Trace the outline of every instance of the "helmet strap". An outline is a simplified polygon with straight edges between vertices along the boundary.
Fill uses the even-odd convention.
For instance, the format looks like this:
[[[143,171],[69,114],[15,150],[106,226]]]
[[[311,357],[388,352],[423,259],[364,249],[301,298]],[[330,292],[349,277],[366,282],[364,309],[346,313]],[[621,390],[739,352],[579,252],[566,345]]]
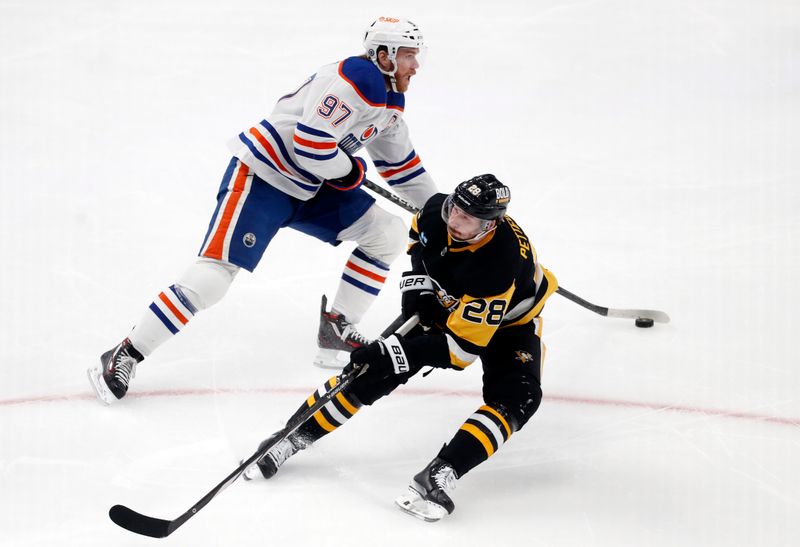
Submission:
[[[395,75],[398,67],[396,59],[396,53],[390,53],[387,49],[387,59],[391,62],[393,67],[391,71],[387,71],[382,68],[378,59],[379,53],[376,53],[372,61],[382,74],[388,77],[392,92],[399,93],[397,88]]]

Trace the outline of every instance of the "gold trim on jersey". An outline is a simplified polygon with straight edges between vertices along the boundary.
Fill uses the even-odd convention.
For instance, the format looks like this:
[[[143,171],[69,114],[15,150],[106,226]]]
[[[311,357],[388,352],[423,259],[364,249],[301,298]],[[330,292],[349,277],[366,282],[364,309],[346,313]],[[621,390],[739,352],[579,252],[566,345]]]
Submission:
[[[471,364],[477,359],[477,355],[467,352],[460,347],[457,342],[449,333],[445,333],[450,357],[450,361],[452,365],[462,369],[465,368]]]
[[[492,240],[497,229],[493,229],[477,242],[461,247],[450,247],[454,242],[448,231],[447,235],[448,241],[447,245],[448,249],[448,252],[458,252],[469,251],[474,252],[481,248]]]
[[[498,295],[479,298],[470,296],[466,294],[462,296],[455,310],[449,314],[446,325],[451,332],[462,339],[480,347],[486,347],[500,324],[516,287],[516,283],[512,282],[511,286],[504,292]]]
[[[505,323],[500,327],[503,328],[525,324],[529,322],[540,314],[546,301],[558,288],[558,283],[556,277],[549,270],[542,268],[544,277],[547,281],[547,287],[545,293],[539,301],[527,312],[519,318],[509,323]]]

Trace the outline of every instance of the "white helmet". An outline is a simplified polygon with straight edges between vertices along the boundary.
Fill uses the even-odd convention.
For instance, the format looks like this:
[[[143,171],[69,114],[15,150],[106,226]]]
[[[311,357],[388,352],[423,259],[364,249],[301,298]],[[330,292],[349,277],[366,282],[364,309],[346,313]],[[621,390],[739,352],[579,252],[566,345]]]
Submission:
[[[396,55],[399,47],[418,48],[422,52],[425,47],[423,35],[418,26],[412,22],[405,19],[389,17],[379,17],[366,29],[363,44],[369,58],[383,74],[389,76],[393,90],[397,91],[394,76],[397,70]],[[378,62],[378,49],[381,45],[386,47],[389,59],[392,63],[393,67],[391,71],[384,71]]]

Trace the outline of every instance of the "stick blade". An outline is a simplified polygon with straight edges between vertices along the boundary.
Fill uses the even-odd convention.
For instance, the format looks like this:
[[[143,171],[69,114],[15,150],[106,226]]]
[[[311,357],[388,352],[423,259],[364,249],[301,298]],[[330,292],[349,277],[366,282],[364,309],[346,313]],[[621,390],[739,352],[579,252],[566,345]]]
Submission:
[[[657,323],[663,323],[665,324],[670,322],[670,317],[664,311],[641,309],[619,309],[609,308],[606,316],[610,317],[634,319],[639,318],[648,318]]]
[[[146,516],[121,505],[115,505],[109,509],[109,517],[117,525],[134,533],[155,538],[162,538],[168,536],[172,531],[171,526],[172,522],[167,520]]]

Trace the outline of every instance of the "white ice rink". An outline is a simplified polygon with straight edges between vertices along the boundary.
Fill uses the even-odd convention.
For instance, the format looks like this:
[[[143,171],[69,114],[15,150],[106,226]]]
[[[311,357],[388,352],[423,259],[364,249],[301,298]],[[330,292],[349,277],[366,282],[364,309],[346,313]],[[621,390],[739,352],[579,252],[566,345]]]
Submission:
[[[373,546],[792,546],[800,543],[800,369],[795,315],[800,298],[800,8],[796,0],[596,0],[343,2],[0,0],[0,546]],[[478,173],[492,172],[512,188],[511,213],[531,237],[542,261],[566,288],[601,306],[662,308],[673,321],[644,331],[629,321],[603,318],[554,295],[544,310],[547,352],[541,410],[496,455],[458,482],[455,514],[437,524],[425,524],[393,508],[394,498],[480,404],[480,367],[419,377],[289,463],[271,482],[235,483],[167,540],[138,537],[112,524],[106,513],[116,502],[161,518],[174,519],[228,474],[329,375],[313,365],[320,294],[334,294],[350,244],[334,248],[288,230],[279,233],[255,274],[241,273],[226,298],[140,366],[129,397],[112,408],[95,402],[84,369],[122,338],[150,303],[190,263],[201,242],[229,156],[225,141],[268,114],[275,102],[323,64],[360,52],[361,31],[375,16],[407,15],[424,29],[430,54],[408,92],[406,114],[416,149],[442,190]],[[396,281],[408,262],[405,256],[396,262],[385,291],[362,325],[366,334],[376,335],[400,310]]]

